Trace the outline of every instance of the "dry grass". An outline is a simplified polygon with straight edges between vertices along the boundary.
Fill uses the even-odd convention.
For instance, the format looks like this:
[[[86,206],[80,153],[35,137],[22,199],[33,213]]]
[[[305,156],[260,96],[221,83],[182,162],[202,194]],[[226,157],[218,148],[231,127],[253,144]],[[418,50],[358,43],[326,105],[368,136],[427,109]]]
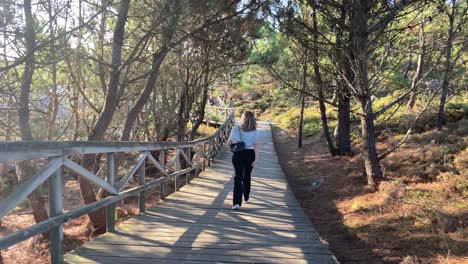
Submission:
[[[1,252],[5,264],[42,263],[50,263],[49,247],[49,243],[44,241],[41,236],[36,236],[13,246]],[[64,251],[67,252],[74,250],[95,237],[92,226],[87,216],[83,216],[72,220],[64,224]],[[34,224],[34,220],[28,206],[27,206],[6,216],[2,220],[2,225],[0,228],[0,237],[16,231],[30,226]],[[67,210],[78,207],[82,204],[79,191],[79,186],[76,180],[69,180],[65,183],[64,194],[64,209]],[[117,225],[134,215],[138,214],[137,197],[130,197],[117,204],[116,215],[116,223]],[[147,194],[146,206],[149,207],[153,206],[159,202],[159,193],[155,191]],[[136,182],[130,182],[130,187],[136,186]]]
[[[323,237],[329,242],[331,248],[343,263],[468,263],[468,136],[460,134],[460,127],[456,124],[441,132],[433,130],[413,135],[409,143],[384,160],[385,181],[381,182],[376,192],[365,188],[365,179],[362,168],[362,162],[358,155],[350,158],[331,158],[322,140],[318,138],[308,138],[303,150],[295,151],[295,138],[283,133],[275,133],[276,146],[280,158],[289,159],[281,164],[288,176],[298,198]],[[384,132],[380,136],[380,149],[388,148],[400,139]],[[325,181],[320,190],[307,190],[308,183],[320,178]],[[310,207],[304,204],[315,205]]]

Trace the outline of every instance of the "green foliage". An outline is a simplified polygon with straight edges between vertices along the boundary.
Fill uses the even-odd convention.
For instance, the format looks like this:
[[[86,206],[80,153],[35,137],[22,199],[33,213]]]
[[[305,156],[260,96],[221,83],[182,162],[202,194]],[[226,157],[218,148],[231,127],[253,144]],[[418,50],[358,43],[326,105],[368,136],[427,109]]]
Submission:
[[[224,119],[224,112],[220,111],[218,108],[206,107],[205,112],[205,119],[216,122],[222,122]]]
[[[270,65],[275,63],[279,61],[281,56],[285,49],[286,42],[280,38],[279,33],[275,30],[268,26],[264,26],[260,28],[259,33],[261,37],[256,43],[256,48],[250,53],[249,61],[254,64],[265,65]]]
[[[293,107],[285,112],[273,112],[273,121],[278,123],[280,127],[284,129],[295,130],[299,129],[300,111],[300,107]],[[310,107],[305,109],[304,110],[304,124],[303,131],[305,136],[312,136],[316,135],[320,133],[322,129],[321,124],[320,114],[318,110],[314,107]]]
[[[447,104],[446,108],[447,112],[458,113],[462,114],[464,118],[468,118],[468,92],[465,92],[455,97]]]

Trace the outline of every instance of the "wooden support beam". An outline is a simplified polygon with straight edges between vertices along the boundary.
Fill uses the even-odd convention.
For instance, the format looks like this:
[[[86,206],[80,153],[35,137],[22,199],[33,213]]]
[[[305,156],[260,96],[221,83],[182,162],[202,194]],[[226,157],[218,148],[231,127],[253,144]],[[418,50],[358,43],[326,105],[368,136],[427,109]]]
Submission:
[[[53,158],[50,162],[45,165],[40,171],[16,188],[9,196],[0,202],[0,219],[7,215],[11,210],[15,208],[18,203],[26,199],[29,194],[30,194],[50,177],[59,168],[63,165],[63,158]]]
[[[49,178],[50,219],[7,235],[0,238],[0,250],[1,250],[44,232],[51,232],[51,255],[52,263],[63,263],[63,223],[95,211],[102,208],[106,208],[106,215],[107,232],[115,232],[115,203],[128,197],[138,195],[140,212],[145,213],[145,190],[160,186],[161,198],[165,200],[167,182],[173,179],[175,183],[175,189],[178,191],[177,178],[182,175],[186,175],[186,183],[190,183],[190,176],[193,171],[198,175],[200,168],[210,164],[210,160],[216,153],[232,125],[234,121],[234,115],[231,113],[225,123],[211,136],[191,142],[162,142],[150,143],[126,142],[0,142],[0,161],[15,160],[25,160],[39,158],[51,158],[49,162],[37,173],[19,186],[15,191],[0,203],[0,219],[7,214],[20,202]],[[107,192],[106,197],[100,200],[63,213],[63,166],[102,188]],[[75,154],[99,154],[107,154],[107,175],[105,181],[93,173],[66,157]],[[129,174],[116,184],[116,171],[115,154],[138,150],[143,152],[138,158],[135,166]],[[145,163],[146,157],[162,173],[164,177],[145,183]],[[139,174],[139,186],[123,191],[124,187],[137,170]],[[167,149],[175,149],[175,156],[168,165],[166,162],[166,153]],[[160,151],[160,161],[156,160],[149,151]],[[190,166],[186,168],[181,168],[181,156]],[[196,149],[192,158],[192,148]]]
[[[49,191],[49,197],[50,217],[59,216],[63,214],[63,168],[59,168],[49,179],[48,187]],[[63,263],[64,259],[63,252],[63,225],[61,224],[50,230],[50,255],[52,264],[59,264]]]
[[[116,184],[116,187],[119,192],[122,191],[125,186],[130,180],[138,170],[143,163],[144,163],[146,158],[148,154],[146,152],[140,154],[136,161],[136,163],[130,172],[124,177]]]
[[[160,161],[161,167],[162,167],[164,172],[162,176],[162,177],[166,177],[167,175],[166,166],[165,168],[166,160],[166,152],[165,150],[161,150],[160,153]],[[167,181],[166,181],[160,185],[160,194],[161,200],[165,200],[167,188]]]
[[[145,213],[146,210],[145,205],[146,198],[145,195],[145,190],[141,190],[143,191],[140,191],[138,197],[139,197],[138,202],[139,206],[139,210],[140,214]],[[139,178],[138,176],[139,181],[139,185],[141,186],[145,184],[145,173],[146,167],[145,168],[145,163],[144,159],[139,168]]]
[[[138,194],[141,190],[145,190],[156,186],[163,183],[167,179],[163,178],[159,178],[143,185],[126,190],[120,194],[107,197],[100,200],[69,211],[60,215],[51,218],[29,227],[17,231],[0,238],[0,251],[34,236],[40,234],[71,220],[90,213],[102,208],[120,201],[131,196]]]
[[[76,173],[102,188],[108,192],[113,194],[117,194],[118,190],[112,185],[111,185],[94,174],[90,172],[76,163],[66,158],[63,165]]]
[[[107,156],[107,177],[106,182],[113,186],[114,186],[115,182],[116,170],[115,157],[115,153],[108,153]],[[115,232],[115,224],[116,204],[114,203],[109,205],[106,208],[106,231],[109,232]],[[107,196],[111,195],[108,192]]]

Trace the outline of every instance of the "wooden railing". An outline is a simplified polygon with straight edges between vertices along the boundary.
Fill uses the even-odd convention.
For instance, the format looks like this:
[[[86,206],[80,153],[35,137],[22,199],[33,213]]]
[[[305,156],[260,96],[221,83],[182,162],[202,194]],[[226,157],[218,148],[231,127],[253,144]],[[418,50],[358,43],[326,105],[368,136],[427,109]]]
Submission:
[[[170,181],[174,181],[175,191],[177,191],[177,180],[179,176],[186,175],[186,185],[191,179],[187,176],[194,171],[196,175],[213,161],[215,156],[227,139],[235,121],[233,112],[231,112],[225,121],[212,136],[189,142],[160,142],[150,143],[128,142],[0,142],[0,162],[16,160],[47,159],[47,163],[35,174],[22,183],[6,198],[0,202],[0,219],[12,211],[15,207],[44,182],[49,181],[49,199],[50,215],[49,219],[0,238],[0,250],[7,248],[31,237],[49,231],[51,260],[52,263],[63,263],[63,224],[66,222],[102,208],[106,207],[106,216],[107,232],[115,232],[115,203],[128,197],[138,195],[138,204],[140,213],[145,213],[145,190],[159,186],[161,198],[164,199],[166,194],[164,186]],[[64,169],[77,174],[110,193],[107,197],[97,201],[66,212],[63,209],[63,181]],[[71,155],[96,154],[106,155],[106,180],[102,179],[93,173],[72,160]],[[116,181],[116,156],[126,152],[140,152],[133,167],[127,175]],[[145,182],[145,174],[146,162],[150,163],[164,176],[149,182]],[[124,190],[128,183],[138,173],[138,186]],[[170,160],[166,163],[166,155],[169,150],[173,150],[173,154]],[[152,156],[155,152],[159,154],[159,160]],[[185,164],[185,169],[180,165]]]
[[[226,118],[232,113],[235,111],[235,108],[228,107],[216,106],[206,106],[207,109],[209,109],[217,111],[222,114],[224,118]]]

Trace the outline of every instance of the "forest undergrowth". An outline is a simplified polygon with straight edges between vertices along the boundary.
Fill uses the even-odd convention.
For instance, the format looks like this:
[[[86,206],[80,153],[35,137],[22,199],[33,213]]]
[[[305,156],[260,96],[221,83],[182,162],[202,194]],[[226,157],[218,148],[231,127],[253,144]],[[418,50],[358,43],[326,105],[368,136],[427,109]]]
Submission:
[[[273,129],[275,144],[282,168],[285,172],[297,198],[324,239],[342,263],[468,263],[468,231],[468,152],[467,119],[463,118],[448,124],[444,130],[439,131],[429,126],[427,120],[421,120],[408,142],[385,159],[383,163],[384,177],[376,190],[369,189],[366,185],[365,171],[359,153],[362,146],[354,143],[355,154],[349,157],[331,157],[320,133],[307,137],[302,148],[297,148],[297,129],[282,129],[280,124]],[[403,130],[406,123],[400,121],[399,125],[379,127],[378,134],[379,149],[386,149],[402,137],[394,131]],[[427,118],[431,118],[430,112]]]

